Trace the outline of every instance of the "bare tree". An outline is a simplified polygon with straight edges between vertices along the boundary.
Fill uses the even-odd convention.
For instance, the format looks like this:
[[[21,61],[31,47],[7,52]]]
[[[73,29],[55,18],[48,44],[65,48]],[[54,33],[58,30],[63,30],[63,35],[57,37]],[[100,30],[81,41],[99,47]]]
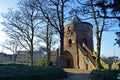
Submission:
[[[30,53],[31,59],[31,65],[33,65],[33,55],[34,49],[33,51],[34,47],[34,42],[36,31],[40,23],[39,18],[39,14],[37,10],[30,5],[35,5],[33,0],[21,0],[19,3],[18,11],[13,11],[11,10],[5,15],[2,16],[7,20],[3,22],[5,23],[4,24],[7,31],[6,31],[8,35],[9,37],[10,35],[10,38],[17,40],[23,47],[25,49]]]
[[[47,22],[43,24],[47,24],[43,26],[45,27],[42,27],[42,31],[40,32],[43,34],[39,34],[38,32],[37,38],[38,36],[44,44],[45,42],[46,46],[47,58],[47,64],[45,65],[49,66],[49,65],[51,61],[50,62],[51,58],[51,50],[53,46],[54,46],[57,41],[58,40],[53,37],[57,36],[56,33],[56,32],[51,26],[50,28],[51,24],[50,26]]]
[[[83,6],[81,8],[82,15],[86,17],[86,21],[87,20],[91,19],[89,20],[94,21],[95,29],[94,27],[95,31],[95,32],[97,44],[96,43],[97,51],[96,64],[96,68],[99,69],[100,69],[101,64],[100,63],[100,58],[101,48],[101,44],[103,32],[104,31],[108,30],[109,27],[108,26],[106,22],[106,19],[104,18],[102,18],[98,15],[101,14],[102,14],[103,17],[107,16],[106,15],[107,9],[102,9],[99,7],[95,5],[100,1],[98,0],[92,0],[82,1],[78,0],[76,1],[80,4],[79,5]],[[104,2],[105,2],[105,0],[101,0]]]
[[[101,14],[99,14],[99,17],[109,19],[118,19],[120,22],[120,14],[119,16],[120,10],[120,4],[119,6],[120,1],[118,0],[101,0],[103,1],[99,1],[96,3],[96,7],[97,6],[103,10],[109,10],[109,12],[106,12],[104,13],[108,15],[104,16]]]
[[[99,69],[100,69],[100,55],[101,51],[100,53],[101,49],[101,46],[102,34],[105,28],[105,19],[102,20],[102,25],[100,30],[100,28],[99,21],[98,23],[97,17],[97,13],[94,6],[93,1],[94,0],[89,0],[90,2],[91,7],[93,14],[93,18],[95,23],[96,29],[96,33],[97,47],[97,57],[96,61],[97,59],[96,63],[97,61],[96,68]],[[104,16],[106,15],[105,13]]]
[[[13,39],[8,39],[10,40],[6,40],[3,44],[0,44],[5,48],[11,51],[13,55],[13,62],[16,62],[17,55],[17,51],[21,49],[22,49],[22,48],[19,43],[18,41],[17,43],[17,41]]]
[[[66,3],[70,0],[36,0],[37,5],[35,7],[42,13],[43,17],[44,18],[45,18],[48,23],[55,29],[57,29],[55,30],[59,33],[60,39],[60,67],[63,68],[63,60],[64,46],[64,26],[65,16],[64,18],[65,12],[65,3]]]
[[[115,19],[119,20],[118,24],[119,24],[120,27],[120,5],[119,6],[120,0],[102,0],[104,1],[100,1],[96,3],[96,7],[97,6],[103,10],[105,11],[106,10],[105,14],[107,15],[105,16],[104,16],[101,14],[99,14],[99,17],[107,19]],[[114,44],[118,44],[120,47],[120,31],[118,30],[112,30],[114,31],[118,31],[116,32],[117,38],[115,39],[116,43]],[[109,12],[106,11],[109,10]]]

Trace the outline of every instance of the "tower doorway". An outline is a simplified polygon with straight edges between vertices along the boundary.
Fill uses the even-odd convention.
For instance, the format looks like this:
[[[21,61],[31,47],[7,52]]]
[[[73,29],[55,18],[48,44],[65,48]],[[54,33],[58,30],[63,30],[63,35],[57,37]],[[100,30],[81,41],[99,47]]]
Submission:
[[[64,68],[73,68],[74,66],[73,60],[73,56],[71,55],[72,54],[67,51],[65,51],[64,54]]]
[[[67,68],[70,68],[71,66],[71,60],[67,60]]]

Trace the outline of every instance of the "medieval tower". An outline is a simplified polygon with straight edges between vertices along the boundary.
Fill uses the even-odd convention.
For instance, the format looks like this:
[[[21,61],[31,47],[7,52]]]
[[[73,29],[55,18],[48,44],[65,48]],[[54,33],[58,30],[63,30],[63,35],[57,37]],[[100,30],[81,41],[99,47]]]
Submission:
[[[93,46],[94,48],[93,43],[93,32],[92,28],[93,28],[92,24],[91,24],[87,22],[82,22],[77,15],[73,18],[73,19],[71,23],[65,25],[64,28],[64,35],[65,33],[64,38],[64,68],[75,68],[85,70],[91,70],[95,68],[95,66],[94,62],[95,64],[94,60],[95,62],[94,58],[91,57],[92,53],[89,53],[90,50],[91,52],[94,50]],[[82,46],[85,45],[89,50],[87,50]],[[57,63],[59,62],[59,58],[60,54],[58,54],[58,58]]]
[[[65,24],[64,31],[65,29],[64,33],[65,32],[64,42],[64,46],[65,48],[69,47],[73,47],[78,44],[82,45],[84,42],[90,50],[93,51],[93,33],[92,29],[93,27],[90,23],[86,22],[81,22],[81,21],[78,16],[76,16],[74,17],[72,22],[66,25]]]

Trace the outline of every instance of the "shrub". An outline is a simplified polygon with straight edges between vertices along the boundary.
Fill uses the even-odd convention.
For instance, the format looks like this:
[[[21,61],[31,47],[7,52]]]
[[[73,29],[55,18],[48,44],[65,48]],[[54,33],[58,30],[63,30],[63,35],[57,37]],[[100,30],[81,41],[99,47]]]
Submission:
[[[46,59],[40,59],[38,63],[39,63],[39,66],[44,67],[46,66]]]
[[[21,64],[13,62],[7,62],[9,63],[1,64],[0,65],[7,66],[30,66],[27,64]]]
[[[5,65],[4,63],[3,67],[1,64],[0,69],[0,80],[55,80],[59,78],[63,78],[66,77],[66,74],[62,69],[54,67],[44,67],[30,66],[24,66],[26,65],[23,66],[19,65],[21,66],[17,65],[18,66],[12,65]]]
[[[103,70],[97,71],[99,70],[93,70],[90,75],[91,76],[91,80],[117,80],[117,76],[119,72],[118,70]]]

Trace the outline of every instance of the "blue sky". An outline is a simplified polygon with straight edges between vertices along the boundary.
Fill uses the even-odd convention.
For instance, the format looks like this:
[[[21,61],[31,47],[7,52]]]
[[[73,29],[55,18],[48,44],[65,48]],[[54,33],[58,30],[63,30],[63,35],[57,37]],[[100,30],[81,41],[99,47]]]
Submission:
[[[7,12],[9,8],[16,8],[18,0],[0,0],[0,13],[6,13]],[[0,43],[1,45],[3,41],[4,42],[6,38],[7,40],[7,37],[3,31],[2,33],[2,28],[4,27],[1,23],[3,20],[2,16],[0,14]],[[8,52],[9,54],[9,51],[4,49],[0,46],[0,52],[5,51],[3,52]]]
[[[103,39],[102,40],[101,55],[102,56],[115,56],[113,55],[118,56],[120,57],[120,54],[119,56],[120,52],[120,48],[117,46],[113,46],[115,42],[115,38],[116,38],[115,32],[104,32]],[[0,13],[6,13],[8,10],[8,8],[16,8],[18,0],[0,0]],[[8,38],[6,36],[1,30],[4,26],[0,24],[0,44],[3,42],[5,42],[3,41]],[[93,49],[96,49],[95,45],[96,47],[96,42],[95,35],[93,35],[94,37],[94,46],[95,48]],[[0,46],[0,53],[2,51],[7,52],[7,50],[3,50],[2,46],[1,48]],[[0,22],[3,20],[0,14]]]
[[[17,6],[16,2],[17,4],[18,0],[0,0],[0,12],[6,12],[8,8],[15,8]]]

